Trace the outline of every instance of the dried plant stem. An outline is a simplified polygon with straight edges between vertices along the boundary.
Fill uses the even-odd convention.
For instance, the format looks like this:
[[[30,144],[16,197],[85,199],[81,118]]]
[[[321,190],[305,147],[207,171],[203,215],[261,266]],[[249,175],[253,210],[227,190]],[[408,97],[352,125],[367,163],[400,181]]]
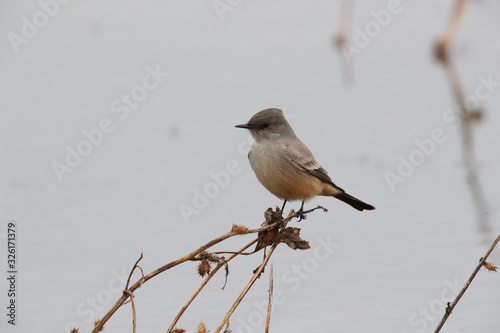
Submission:
[[[467,116],[473,111],[465,103],[466,97],[461,83],[457,72],[452,62],[448,58],[440,59],[444,68],[446,76],[456,102],[460,109],[460,117],[463,119],[467,119]]]
[[[128,288],[131,277],[136,268],[140,268],[142,275],[141,281],[143,277],[144,278],[143,270],[142,269],[138,264],[143,258],[143,254],[142,252],[140,256],[133,266],[129,274],[126,284],[125,288],[124,293],[127,293],[130,298],[131,306],[132,306],[133,318],[133,333],[137,332],[136,331],[136,309],[135,305],[134,296],[132,292],[128,291]]]
[[[438,40],[436,47],[437,55],[440,58],[447,58],[449,45],[451,44],[455,37],[459,27],[460,22],[462,18],[466,3],[469,1],[467,0],[456,0],[451,16],[445,29],[442,36]]]
[[[337,49],[340,54],[341,78],[344,83],[352,83],[353,79],[352,69],[351,62],[351,57],[347,49],[347,41],[352,33],[352,26],[354,6],[354,0],[342,0],[340,11],[340,21],[337,33],[334,42]]]
[[[271,314],[272,307],[273,293],[273,263],[271,263],[270,266],[269,286],[269,298],[267,314],[266,320],[265,333],[269,333],[269,329]]]
[[[213,333],[219,333],[223,327],[229,319],[235,310],[247,293],[262,272],[274,251],[278,244],[276,243],[270,247],[269,251],[264,259],[262,263],[254,274],[249,282],[245,287],[229,310],[224,318],[217,328]]]
[[[340,21],[336,38],[335,42],[339,48],[343,46],[351,33],[352,29],[352,18],[353,14],[354,0],[342,0],[341,4],[340,13]]]
[[[134,296],[133,293],[130,297],[133,313],[133,333],[137,332],[136,331],[136,310],[135,305]]]
[[[481,268],[484,264],[488,257],[500,240],[500,233],[488,250],[484,257],[482,257],[479,263],[476,267],[472,274],[462,289],[453,302],[453,303],[449,304],[447,308],[443,317],[437,327],[434,333],[438,333],[441,329],[448,318],[452,312],[452,311],[463,295],[466,291]]]
[[[468,0],[456,0],[455,3],[452,14],[448,22],[448,24],[443,35],[443,39],[445,39],[451,42],[454,38],[458,30],[459,24],[463,15],[464,10],[466,4]]]
[[[126,291],[128,288],[131,277],[135,269],[139,267],[138,264],[143,258],[143,253],[141,253],[141,255],[137,261],[136,261],[129,274],[125,288]],[[141,271],[142,273],[142,268]]]
[[[163,272],[193,258],[197,255],[209,248],[215,245],[228,238],[235,236],[240,234],[233,231],[231,231],[214,239],[192,252],[157,269],[148,274],[142,278],[134,284],[128,289],[124,290],[123,294],[103,318],[99,322],[92,331],[92,333],[97,333],[104,325],[109,319],[124,303],[128,298],[130,294],[128,292],[132,293],[150,279]],[[264,231],[270,229],[270,227],[259,228],[259,229],[250,230],[246,233],[256,233],[260,231]]]
[[[211,279],[215,275],[219,269],[230,261],[239,254],[257,242],[257,239],[255,239],[230,257],[224,262],[219,263],[204,280],[201,284],[179,312],[170,326],[166,332],[169,333],[173,330],[178,321],[186,310],[201,291]]]
[[[251,255],[259,251],[255,251],[244,253],[240,253],[236,251],[217,251],[215,252],[211,252],[211,253],[216,255],[223,254],[228,254],[247,255]]]
[[[111,308],[95,326],[91,333],[96,333],[100,331],[104,325],[127,300],[132,294],[146,282],[157,275],[163,272],[187,261],[193,260],[197,256],[209,248],[233,236],[241,236],[242,234],[234,229],[210,241],[196,250],[153,271],[146,275],[142,274],[142,277],[130,287],[124,290],[122,295]],[[245,234],[257,233],[267,231],[276,227],[275,223],[267,226],[255,229],[247,230]],[[292,210],[288,216],[283,221],[284,226],[293,218],[298,216]],[[142,255],[136,262],[129,276],[127,283],[127,288],[133,272],[136,267],[142,270],[138,265],[138,262],[142,259]],[[274,244],[266,258],[265,263],[259,268],[261,272],[277,244]],[[320,206],[319,206],[304,212],[304,214],[320,209],[327,210]],[[242,253],[234,253],[234,255],[238,255]],[[258,274],[253,276],[255,277],[259,275]]]

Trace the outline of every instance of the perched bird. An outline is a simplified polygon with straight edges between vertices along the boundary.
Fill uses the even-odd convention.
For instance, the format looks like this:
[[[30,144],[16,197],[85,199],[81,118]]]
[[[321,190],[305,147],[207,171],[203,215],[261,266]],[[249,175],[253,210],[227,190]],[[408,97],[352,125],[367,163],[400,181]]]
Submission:
[[[304,219],[303,210],[304,202],[316,196],[332,196],[350,205],[359,211],[376,209],[372,206],[348,194],[344,190],[333,183],[326,170],[319,165],[306,145],[299,140],[280,109],[270,108],[256,113],[246,124],[236,125],[237,128],[248,129],[255,140],[248,155],[251,166],[261,184],[269,191],[277,197],[283,200],[282,213],[287,201],[301,200],[302,202],[298,215]]]

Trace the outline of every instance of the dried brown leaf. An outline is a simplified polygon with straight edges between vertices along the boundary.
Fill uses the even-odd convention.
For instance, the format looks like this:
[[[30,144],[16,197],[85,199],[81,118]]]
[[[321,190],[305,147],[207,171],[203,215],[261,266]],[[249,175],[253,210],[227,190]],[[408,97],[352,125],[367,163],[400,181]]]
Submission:
[[[255,251],[257,251],[265,247],[273,244],[274,243],[279,232],[279,229],[275,228],[272,229],[263,231],[262,231],[258,233],[258,240],[256,246]]]
[[[300,228],[287,227],[280,232],[276,240],[278,242],[287,244],[291,248],[295,250],[299,249],[303,250],[310,249],[309,242],[304,240],[300,238]]]
[[[263,225],[268,225],[273,223],[270,222],[272,222],[275,216],[275,213],[272,208],[268,208],[264,213],[265,223],[264,221]]]

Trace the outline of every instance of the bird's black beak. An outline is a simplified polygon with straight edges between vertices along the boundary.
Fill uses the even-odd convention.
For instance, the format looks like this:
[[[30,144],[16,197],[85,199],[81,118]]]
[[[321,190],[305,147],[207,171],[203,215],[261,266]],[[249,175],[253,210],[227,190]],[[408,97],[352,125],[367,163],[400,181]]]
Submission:
[[[253,127],[247,123],[248,124],[243,124],[237,125],[234,127],[238,128],[251,129],[253,128]]]

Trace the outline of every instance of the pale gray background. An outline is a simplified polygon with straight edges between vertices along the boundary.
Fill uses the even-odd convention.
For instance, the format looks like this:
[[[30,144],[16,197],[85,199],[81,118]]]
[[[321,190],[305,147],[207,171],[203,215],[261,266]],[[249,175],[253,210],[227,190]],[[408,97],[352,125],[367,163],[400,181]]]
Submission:
[[[8,326],[2,309],[1,332],[65,332],[74,322],[83,333],[91,330],[91,319],[101,317],[121,294],[114,275],[128,270],[143,251],[142,267],[147,273],[227,231],[234,222],[258,228],[266,208],[282,204],[259,184],[238,147],[249,135],[233,126],[248,120],[255,112],[268,107],[286,108],[292,126],[339,186],[377,207],[375,211],[361,213],[332,198],[317,198],[307,205],[323,204],[331,210],[327,213],[316,212],[298,226],[314,250],[296,253],[282,245],[274,255],[275,286],[287,300],[274,308],[271,327],[276,332],[431,332],[438,322],[438,316],[423,321],[418,309],[439,306],[441,293],[447,290],[446,280],[463,284],[499,230],[499,91],[483,102],[484,118],[473,130],[479,190],[473,193],[465,177],[460,130],[443,121],[443,114],[454,102],[442,67],[432,58],[432,44],[443,29],[451,8],[451,1],[401,1],[404,10],[353,60],[353,84],[342,84],[340,56],[331,44],[339,21],[339,1],[244,1],[220,20],[211,1],[73,1],[60,7],[59,12],[16,54],[6,37],[10,31],[20,35],[23,15],[30,19],[40,8],[36,0],[13,0],[1,3],[1,156],[0,171],[1,253],[0,268],[5,272],[5,237],[7,220],[19,222],[18,327]],[[492,0],[471,3],[451,52],[466,94],[473,94],[480,75],[500,82],[499,3]],[[195,275],[195,263],[188,263],[150,281],[136,293],[138,332],[163,332],[201,279]],[[500,328],[500,275],[481,271],[442,332],[498,332]],[[178,324],[192,333],[200,319],[213,331],[261,259],[261,255],[234,261],[226,290],[222,293],[223,275],[216,276]],[[95,128],[102,118],[111,118],[116,129],[60,183],[51,168],[52,161],[63,162],[67,144],[74,148],[84,137],[81,130]],[[384,178],[385,171],[397,172],[399,154],[407,158],[416,148],[414,141],[427,138],[435,127],[444,128],[448,138],[406,181],[391,191]],[[178,210],[182,203],[191,205],[194,191],[212,181],[208,173],[221,171],[234,159],[242,171],[187,225]],[[110,110],[111,102],[141,83],[148,67],[158,66],[171,75],[123,120]],[[240,322],[255,320],[254,332],[264,331],[256,303],[267,300],[267,273],[256,284],[232,318],[232,332],[249,332]],[[340,247],[301,281],[297,289],[289,280],[294,265],[314,264],[320,237],[337,243]],[[373,19],[369,11],[385,9],[387,1],[357,1],[353,25],[361,28]],[[131,331],[132,311],[127,304],[107,323],[105,332]],[[219,249],[237,249],[251,237],[233,239]],[[4,308],[6,280],[1,278],[0,289]],[[490,260],[500,263],[498,248]],[[97,298],[95,311],[88,303]]]

